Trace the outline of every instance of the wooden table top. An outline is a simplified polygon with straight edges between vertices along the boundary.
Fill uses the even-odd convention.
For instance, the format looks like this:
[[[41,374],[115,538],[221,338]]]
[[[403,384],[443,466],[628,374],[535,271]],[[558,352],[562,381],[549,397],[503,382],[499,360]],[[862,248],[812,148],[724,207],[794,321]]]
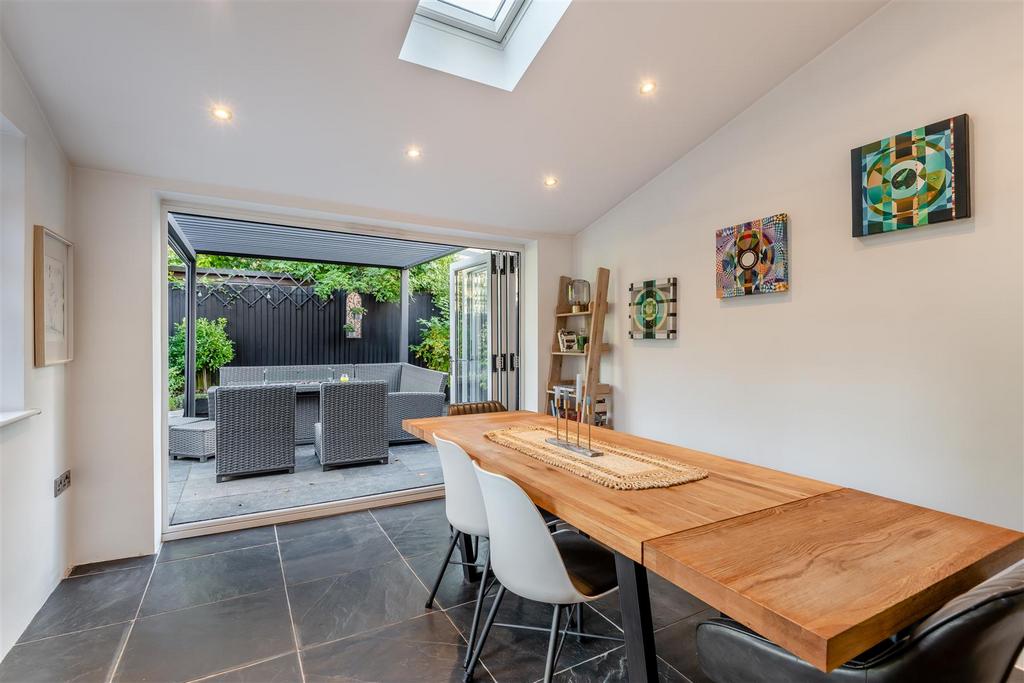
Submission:
[[[524,411],[406,420],[404,429],[432,443],[434,433],[459,444],[487,469],[511,477],[540,505],[609,547],[638,562],[826,672],[942,606],[947,601],[1024,557],[1024,535],[1018,532],[838,486],[615,431],[596,429],[602,440],[706,468],[709,478],[669,488],[634,491],[614,491],[492,442],[483,436],[486,431],[514,426],[555,425],[551,416]]]
[[[596,540],[638,562],[643,562],[643,543],[653,539],[838,489],[836,486],[705,453],[602,428],[594,428],[594,437],[622,446],[651,453],[706,469],[711,474],[705,479],[669,488],[629,491],[613,490],[494,443],[483,436],[486,431],[514,426],[554,426],[554,417],[532,412],[521,411],[406,420],[402,423],[405,430],[427,441],[432,441],[433,433],[457,443],[489,470],[507,476],[517,482],[538,505],[586,532]]]
[[[645,564],[655,572],[826,672],[833,669],[880,641],[938,609],[941,605],[1024,557],[1024,535],[1014,531],[850,489],[843,489],[653,540],[645,549]]]

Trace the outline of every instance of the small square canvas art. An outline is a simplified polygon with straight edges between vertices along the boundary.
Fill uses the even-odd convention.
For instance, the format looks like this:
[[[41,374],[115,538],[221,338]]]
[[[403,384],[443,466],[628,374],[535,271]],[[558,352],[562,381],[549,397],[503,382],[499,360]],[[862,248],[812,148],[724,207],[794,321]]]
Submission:
[[[858,237],[918,227],[970,216],[969,130],[968,117],[964,114],[883,139],[851,150],[852,204],[853,210],[852,235]]]
[[[630,326],[629,337],[633,339],[673,339],[676,335],[677,279],[673,277],[660,281],[650,280],[629,284],[629,305]]]
[[[782,213],[721,229],[716,232],[716,291],[718,299],[757,294],[788,291],[789,285],[787,232],[787,214]]]

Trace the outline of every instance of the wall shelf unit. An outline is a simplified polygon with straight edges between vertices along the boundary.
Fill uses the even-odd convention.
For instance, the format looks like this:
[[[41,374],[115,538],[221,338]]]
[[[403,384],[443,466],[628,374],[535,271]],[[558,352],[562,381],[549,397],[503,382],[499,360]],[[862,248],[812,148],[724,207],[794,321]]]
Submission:
[[[568,291],[572,278],[565,276],[560,276],[555,316],[555,329],[552,347],[547,392],[553,396],[555,386],[574,386],[577,373],[583,376],[583,401],[589,396],[593,402],[596,424],[611,428],[611,407],[612,389],[610,385],[600,381],[600,368],[602,355],[611,351],[611,345],[603,341],[605,320],[608,307],[608,293],[609,269],[598,268],[594,288],[594,294],[587,310],[572,312],[568,297]],[[569,326],[590,339],[582,351],[561,351],[558,340],[558,330]]]

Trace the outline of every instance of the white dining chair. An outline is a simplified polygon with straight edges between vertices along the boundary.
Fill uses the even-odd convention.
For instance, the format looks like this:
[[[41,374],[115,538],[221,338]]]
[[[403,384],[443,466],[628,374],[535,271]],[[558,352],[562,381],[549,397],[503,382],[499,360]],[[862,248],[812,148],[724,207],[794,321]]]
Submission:
[[[440,460],[445,487],[445,509],[447,518],[454,532],[445,558],[426,603],[426,609],[431,608],[447,567],[452,564],[451,559],[455,547],[463,535],[468,537],[487,538],[489,534],[486,513],[478,481],[468,454],[458,444],[436,436],[434,438]],[[488,580],[490,573],[490,554],[488,551],[483,567],[464,666],[468,665],[469,658],[476,635],[482,603],[488,589]]]
[[[613,554],[602,546],[574,531],[562,530],[551,533],[538,509],[527,495],[516,483],[504,476],[488,472],[473,462],[488,520],[490,568],[500,585],[466,668],[465,680],[470,680],[507,589],[525,599],[552,604],[553,608],[545,668],[544,682],[551,681],[564,638],[569,629],[569,617],[559,640],[559,627],[563,613],[579,610],[582,604],[599,598],[618,588]]]

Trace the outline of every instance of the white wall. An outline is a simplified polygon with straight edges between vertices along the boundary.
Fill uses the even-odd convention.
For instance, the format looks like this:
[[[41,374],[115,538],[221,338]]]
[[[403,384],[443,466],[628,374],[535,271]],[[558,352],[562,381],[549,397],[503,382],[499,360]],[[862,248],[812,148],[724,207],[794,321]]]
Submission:
[[[72,367],[70,428],[74,438],[76,489],[72,558],[75,564],[152,553],[158,543],[160,520],[159,453],[166,453],[163,430],[157,428],[164,404],[159,400],[165,321],[161,305],[165,235],[160,226],[159,209],[162,198],[220,205],[235,209],[255,210],[256,206],[316,222],[332,215],[330,204],[233,188],[157,179],[76,167],[72,171],[70,216],[79,237],[76,258],[76,360]],[[565,273],[571,266],[571,244],[568,239],[537,237],[525,248],[523,286],[525,328],[538,324],[529,311],[539,308],[535,289],[539,272]],[[378,225],[373,229],[400,237],[414,236],[410,229],[451,235],[475,246],[486,246],[480,241],[512,239],[512,235],[469,233],[437,226],[415,226],[402,230],[392,225]],[[537,386],[537,352],[524,350],[524,385]],[[550,340],[552,302],[540,297],[542,338]],[[532,267],[532,280],[525,272]]]
[[[572,266],[572,243],[569,238],[551,237],[532,241],[524,250],[520,284],[522,293],[520,299],[523,333],[522,367],[526,369],[521,375],[522,409],[546,412],[548,375],[551,359],[550,351],[555,328],[554,314],[557,303],[557,287],[560,276],[569,274]]]
[[[32,225],[41,224],[74,241],[66,220],[66,196],[69,171],[67,161],[34,97],[6,46],[0,42],[0,113],[24,135],[26,151],[24,233],[24,342],[21,349],[25,407],[41,409],[42,414],[0,429],[0,659],[5,655],[68,567],[68,515],[76,486],[56,500],[52,496],[53,479],[68,467],[65,384],[68,370],[65,366],[33,368],[31,327],[32,295],[31,281]],[[20,324],[15,320],[0,320],[4,327]],[[5,362],[5,383],[10,369]]]
[[[619,305],[609,324],[617,428],[881,494],[1018,529],[1024,525],[1024,440],[1022,436],[1024,340],[1022,310],[1022,83],[1021,3],[896,3],[888,5],[587,229],[575,239],[575,267],[584,278],[600,264],[612,268],[612,296]],[[966,111],[972,120],[974,218],[865,239],[851,238],[849,149],[876,139]],[[778,212],[789,212],[791,292],[718,302],[714,284],[714,230]],[[679,338],[674,341],[628,341],[623,298],[628,282],[674,275],[679,278]]]

